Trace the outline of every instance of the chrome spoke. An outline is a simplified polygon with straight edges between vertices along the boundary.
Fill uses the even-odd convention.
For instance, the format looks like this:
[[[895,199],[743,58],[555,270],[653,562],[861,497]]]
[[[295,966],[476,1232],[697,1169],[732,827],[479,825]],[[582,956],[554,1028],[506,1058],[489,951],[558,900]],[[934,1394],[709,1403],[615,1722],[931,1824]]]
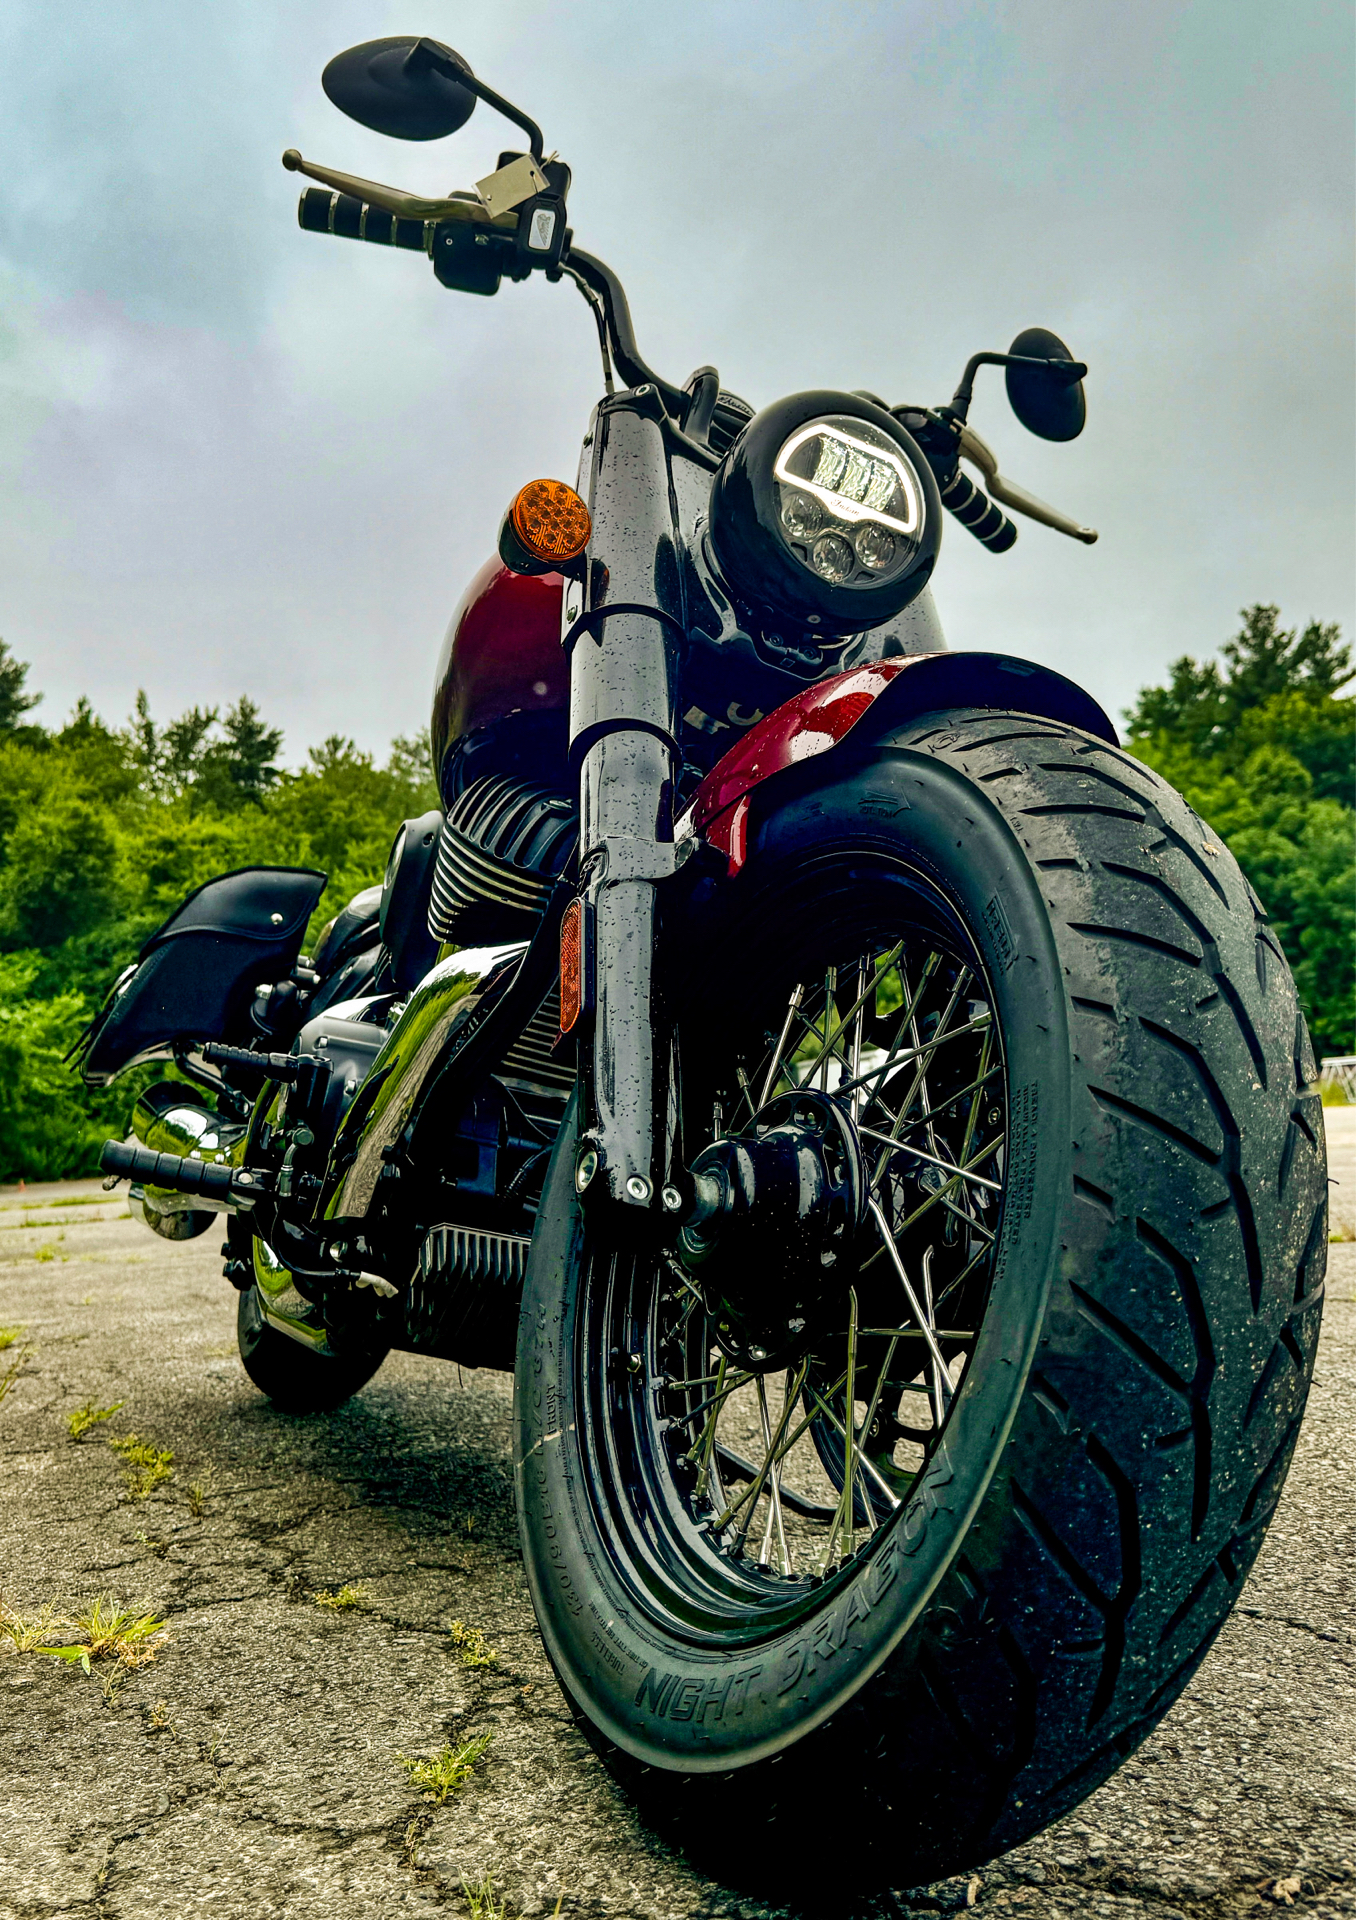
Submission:
[[[781,1441],[793,1407],[798,1399],[808,1368],[808,1362],[802,1362],[797,1374],[797,1384],[793,1392],[789,1393],[770,1452],[744,1494],[739,1499],[728,1504],[723,1513],[710,1524],[712,1532],[719,1534],[747,1504],[756,1503],[771,1468],[781,1456],[775,1450]],[[747,1531],[748,1523],[747,1519],[737,1535],[737,1545]]]
[[[768,1485],[770,1496],[768,1515],[760,1558],[765,1564],[769,1561],[773,1528],[775,1523],[783,1573],[791,1574],[793,1566],[785,1534],[780,1495],[780,1463],[774,1462],[770,1470]],[[760,1375],[757,1384],[761,1424],[767,1457],[771,1456],[773,1448],[764,1377]]]
[[[899,1495],[890,1486],[873,1462],[858,1450],[857,1457],[858,1465],[871,1479],[893,1508],[901,1504]],[[817,1412],[833,1429],[840,1438],[845,1435],[842,1421],[817,1388],[810,1388],[810,1393],[816,1404]]]
[[[936,1030],[925,1048],[918,1040],[916,1018],[910,1024],[915,1047],[913,1056],[920,1061],[908,1090],[897,1111],[889,1138],[892,1143],[896,1140],[915,1097],[922,1089],[925,1104],[930,1105],[926,1088],[926,1075],[937,1047],[965,1032],[965,1027],[948,1034],[948,1023],[969,978],[968,970],[961,971]],[[881,1153],[871,1185],[878,1186],[888,1165],[888,1154]]]
[[[775,1087],[804,994],[803,984],[798,983],[792,991],[781,1033],[766,1075],[759,1105],[766,1105]]]
[[[874,1141],[881,1142],[895,1151],[905,1152],[949,1173],[963,1172],[965,1179],[972,1184],[997,1194],[1003,1193],[1002,1184],[969,1171],[957,1168],[955,1164],[905,1142],[893,1139],[859,1122],[858,1130]]]
[[[884,1062],[866,1069],[852,1080],[842,1083],[836,1091],[841,1094],[856,1090],[923,1056],[929,1056],[940,1046],[984,1030],[991,1025],[991,1015],[986,1013],[959,1027],[955,1028],[916,1047],[908,1047],[893,1051]]]
[[[885,1252],[893,1264],[910,1309],[923,1336],[938,1376],[936,1383],[937,1404],[943,1415],[952,1395],[949,1374],[934,1333],[915,1292],[884,1214],[877,1201],[873,1199],[868,1204],[882,1239]],[[936,1425],[942,1425],[940,1416]]]

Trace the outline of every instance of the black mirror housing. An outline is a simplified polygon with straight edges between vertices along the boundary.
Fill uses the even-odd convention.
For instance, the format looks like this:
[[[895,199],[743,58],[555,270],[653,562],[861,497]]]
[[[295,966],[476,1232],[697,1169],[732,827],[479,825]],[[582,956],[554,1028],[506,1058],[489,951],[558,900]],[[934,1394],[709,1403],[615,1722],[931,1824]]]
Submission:
[[[477,101],[471,86],[449,76],[447,66],[463,70],[469,83],[473,78],[467,63],[449,49],[421,38],[406,36],[363,43],[335,56],[324,69],[321,85],[330,101],[348,116],[372,130],[394,138],[417,141],[439,139],[459,130],[469,119]]]
[[[1073,375],[1073,356],[1061,340],[1044,328],[1028,328],[1018,334],[1008,350],[1011,355],[1029,359],[1052,360],[1068,363],[1070,372],[1059,367],[1007,366],[1006,383],[1009,402],[1020,423],[1038,437],[1055,442],[1071,441],[1081,433],[1086,422],[1086,401],[1081,378]]]

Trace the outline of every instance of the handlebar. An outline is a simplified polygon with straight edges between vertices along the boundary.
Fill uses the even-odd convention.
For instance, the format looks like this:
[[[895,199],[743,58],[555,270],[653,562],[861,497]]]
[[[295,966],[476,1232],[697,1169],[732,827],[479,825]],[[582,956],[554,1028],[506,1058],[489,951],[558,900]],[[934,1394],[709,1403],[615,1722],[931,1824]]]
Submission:
[[[421,220],[403,218],[350,195],[313,186],[301,194],[298,210],[299,223],[302,229],[422,252],[427,252],[426,223]]]
[[[998,554],[1009,550],[1016,542],[1017,528],[998,507],[957,468],[953,477],[941,491],[942,504],[990,551]]]

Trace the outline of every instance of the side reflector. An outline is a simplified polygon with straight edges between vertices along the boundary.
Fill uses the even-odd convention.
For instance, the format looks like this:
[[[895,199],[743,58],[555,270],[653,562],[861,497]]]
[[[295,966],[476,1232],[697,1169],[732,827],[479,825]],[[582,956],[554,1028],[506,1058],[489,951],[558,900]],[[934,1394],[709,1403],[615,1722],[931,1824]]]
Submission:
[[[509,511],[509,518],[513,532],[527,554],[539,562],[557,564],[575,559],[585,551],[591,535],[591,517],[585,503],[571,487],[560,481],[538,479],[523,487],[514,498]]]
[[[578,1021],[583,1003],[584,942],[584,902],[576,898],[567,908],[562,919],[560,937],[560,1026],[562,1035],[571,1031]]]

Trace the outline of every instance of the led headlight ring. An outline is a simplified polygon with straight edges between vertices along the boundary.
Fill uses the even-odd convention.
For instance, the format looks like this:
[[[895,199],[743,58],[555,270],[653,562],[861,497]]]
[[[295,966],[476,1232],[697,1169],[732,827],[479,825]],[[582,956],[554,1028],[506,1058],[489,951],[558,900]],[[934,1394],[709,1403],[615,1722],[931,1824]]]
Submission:
[[[935,480],[923,454],[906,430],[882,408],[855,395],[818,391],[788,397],[757,414],[729,450],[713,482],[710,527],[711,554],[727,584],[755,609],[763,608],[781,624],[791,622],[826,636],[867,630],[897,615],[926,586],[936,559],[942,514]]]

